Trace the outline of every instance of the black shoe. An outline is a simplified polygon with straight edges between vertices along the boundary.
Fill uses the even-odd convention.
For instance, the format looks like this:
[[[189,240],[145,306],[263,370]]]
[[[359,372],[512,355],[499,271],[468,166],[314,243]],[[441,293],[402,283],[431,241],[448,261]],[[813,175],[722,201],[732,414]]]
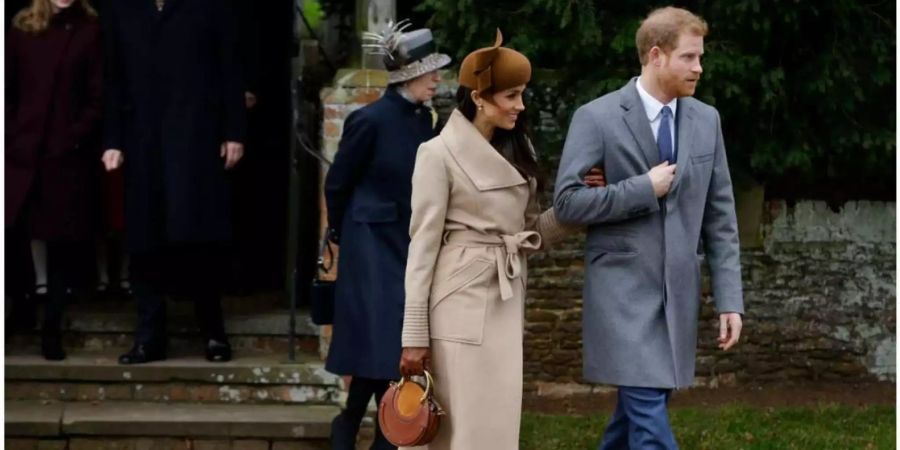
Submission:
[[[133,296],[133,292],[131,282],[127,279],[123,279],[125,280],[120,280],[119,287],[118,289],[122,296],[129,298]]]
[[[28,300],[34,304],[44,304],[48,303],[49,296],[48,291],[48,287],[42,284],[40,285],[36,285],[34,289],[28,296]]]
[[[47,360],[52,361],[57,361],[64,360],[67,356],[62,346],[61,337],[57,334],[52,335],[50,334],[43,334],[42,336],[41,349],[43,357]]]
[[[165,360],[166,356],[164,351],[156,350],[152,350],[148,347],[142,344],[136,344],[132,349],[119,357],[119,363],[124,365],[148,363],[148,362]]]
[[[226,362],[231,360],[232,354],[231,346],[227,342],[223,342],[211,339],[208,342],[205,353],[206,359],[211,362]]]

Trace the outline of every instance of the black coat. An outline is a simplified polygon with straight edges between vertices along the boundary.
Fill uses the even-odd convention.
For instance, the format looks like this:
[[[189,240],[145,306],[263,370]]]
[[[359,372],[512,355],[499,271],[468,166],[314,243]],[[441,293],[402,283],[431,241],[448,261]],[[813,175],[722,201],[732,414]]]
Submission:
[[[381,99],[349,115],[345,122],[339,149],[325,181],[329,225],[339,231],[338,240],[340,244],[333,336],[325,369],[333,373],[379,379],[397,379],[401,347],[401,333],[405,302],[404,281],[409,239],[411,181],[418,146],[436,135],[429,110],[406,100],[391,88]]]
[[[226,141],[243,142],[246,128],[241,59],[238,37],[239,31],[231,0],[166,0],[163,12],[157,11],[154,0],[109,1],[103,11],[105,53],[107,60],[105,148],[122,150],[125,156],[126,184],[126,229],[130,251],[136,252],[152,250],[171,243],[220,243],[228,241],[231,235],[230,190],[219,146]]]

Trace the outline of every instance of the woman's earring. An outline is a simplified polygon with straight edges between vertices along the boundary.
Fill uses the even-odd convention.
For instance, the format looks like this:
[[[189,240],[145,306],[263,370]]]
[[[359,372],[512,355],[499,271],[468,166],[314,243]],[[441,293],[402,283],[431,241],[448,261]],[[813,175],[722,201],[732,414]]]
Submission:
[[[483,110],[483,104],[479,104],[478,106],[478,110]]]

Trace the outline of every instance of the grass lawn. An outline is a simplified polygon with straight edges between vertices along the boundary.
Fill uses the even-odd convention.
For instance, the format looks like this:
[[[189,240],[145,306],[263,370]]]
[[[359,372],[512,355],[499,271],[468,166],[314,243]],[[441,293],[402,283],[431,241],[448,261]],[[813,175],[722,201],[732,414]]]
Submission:
[[[691,408],[677,409],[671,412],[671,420],[680,448],[684,450],[774,450],[778,449],[843,450],[859,449],[866,450],[880,450],[895,449],[896,418],[894,406],[875,406],[864,408],[837,406],[798,408],[758,408],[731,406],[707,409]],[[572,416],[526,413],[523,418],[521,436],[522,450],[595,450],[609,416]]]

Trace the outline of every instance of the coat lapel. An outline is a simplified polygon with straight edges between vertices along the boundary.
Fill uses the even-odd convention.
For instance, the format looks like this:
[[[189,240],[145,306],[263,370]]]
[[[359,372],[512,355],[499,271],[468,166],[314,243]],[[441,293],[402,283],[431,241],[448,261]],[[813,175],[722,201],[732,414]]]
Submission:
[[[649,167],[657,166],[660,162],[659,153],[646,113],[635,85],[637,78],[633,78],[623,89],[621,100],[621,106],[625,111],[624,120],[640,149],[645,157]]]
[[[676,146],[677,150],[676,157],[676,167],[675,177],[672,184],[671,190],[674,191],[687,170],[690,163],[690,158],[691,150],[694,146],[694,132],[696,126],[693,115],[693,109],[690,104],[679,99],[678,103],[676,123]]]
[[[526,180],[481,134],[470,121],[463,116],[458,110],[454,110],[447,124],[442,131],[440,137],[447,147],[451,155],[479,191],[483,191],[510,187],[525,184]]]

